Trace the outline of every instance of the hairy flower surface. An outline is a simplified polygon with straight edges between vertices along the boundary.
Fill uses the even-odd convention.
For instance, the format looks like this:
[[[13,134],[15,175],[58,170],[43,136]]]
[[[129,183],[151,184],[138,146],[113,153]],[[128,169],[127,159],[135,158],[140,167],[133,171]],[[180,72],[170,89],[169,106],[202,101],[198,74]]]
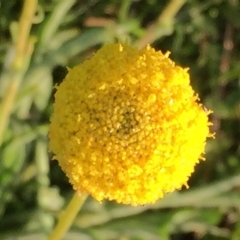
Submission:
[[[188,70],[175,65],[168,57],[169,53],[164,54],[160,51],[156,51],[149,46],[141,50],[124,44],[107,44],[90,59],[70,70],[65,79],[57,88],[55,96],[54,110],[51,120],[49,138],[50,136],[50,148],[54,153],[61,167],[68,177],[75,190],[91,194],[95,198],[100,201],[104,199],[114,200],[120,203],[138,205],[154,202],[168,193],[187,185],[190,176],[204,151],[206,138],[210,136],[209,129],[208,114],[198,102],[198,98],[190,85]]]

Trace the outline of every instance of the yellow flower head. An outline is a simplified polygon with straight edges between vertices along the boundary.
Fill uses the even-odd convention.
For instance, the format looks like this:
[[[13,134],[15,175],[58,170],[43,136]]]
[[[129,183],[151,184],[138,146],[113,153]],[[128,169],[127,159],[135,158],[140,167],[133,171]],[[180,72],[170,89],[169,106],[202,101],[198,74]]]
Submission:
[[[160,51],[156,51],[149,46],[141,50],[124,44],[108,44],[101,49],[90,59],[70,70],[65,79],[58,87],[55,95],[54,112],[51,118],[50,131],[50,149],[54,152],[59,164],[68,177],[75,190],[91,194],[95,198],[100,201],[104,199],[114,200],[120,203],[138,205],[155,202],[165,194],[180,188],[187,183],[189,177],[193,171],[204,150],[206,138],[210,136],[209,131],[208,112],[204,111],[202,105],[198,103],[198,98],[191,87],[187,70],[175,65],[168,57],[169,53],[164,54]]]

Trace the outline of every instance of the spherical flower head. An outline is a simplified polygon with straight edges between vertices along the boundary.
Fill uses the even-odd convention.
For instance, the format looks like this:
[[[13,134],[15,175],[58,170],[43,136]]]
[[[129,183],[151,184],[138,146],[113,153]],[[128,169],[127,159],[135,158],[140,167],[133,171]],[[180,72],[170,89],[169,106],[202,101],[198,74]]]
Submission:
[[[100,202],[104,199],[113,200],[123,204],[140,205],[154,202],[168,193],[187,185],[187,181],[199,159],[203,159],[201,155],[204,151],[206,138],[210,136],[209,132],[208,111],[204,110],[191,86],[187,70],[178,66],[168,57],[169,53],[164,54],[160,51],[156,51],[149,46],[141,50],[127,45],[127,44],[106,44],[90,59],[70,70],[65,79],[57,88],[55,96],[54,110],[51,120],[49,137],[50,141],[50,148],[54,153],[61,167],[68,177],[74,189],[91,195]]]

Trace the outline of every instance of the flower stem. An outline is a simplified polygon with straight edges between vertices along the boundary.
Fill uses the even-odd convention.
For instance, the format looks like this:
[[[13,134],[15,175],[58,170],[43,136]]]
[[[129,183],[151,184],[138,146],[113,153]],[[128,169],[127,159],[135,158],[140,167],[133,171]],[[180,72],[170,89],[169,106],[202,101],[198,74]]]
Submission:
[[[145,34],[134,44],[140,49],[144,47],[148,44],[152,44],[155,40],[167,35],[170,35],[173,31],[174,22],[174,18],[175,16],[186,1],[187,0],[170,0],[172,1],[168,1],[168,3],[166,7],[165,7],[160,15],[153,24],[149,26],[146,30]]]
[[[9,79],[6,79],[9,83],[4,94],[1,104],[0,109],[0,117],[1,115],[0,123],[1,121],[0,128],[0,147],[2,143],[4,131],[8,124],[15,98],[17,94],[19,86],[27,69],[28,65],[26,63],[30,58],[33,48],[33,41],[29,37],[31,27],[34,15],[36,11],[38,0],[25,0],[24,3],[22,13],[19,21],[18,30],[18,37],[15,45],[15,49],[16,53],[9,69],[8,68],[8,73]]]
[[[65,210],[61,215],[57,225],[56,226],[49,237],[48,240],[60,240],[64,235],[70,227],[77,214],[81,208],[87,197],[87,195],[85,194],[79,194],[79,192],[75,192],[70,202]]]

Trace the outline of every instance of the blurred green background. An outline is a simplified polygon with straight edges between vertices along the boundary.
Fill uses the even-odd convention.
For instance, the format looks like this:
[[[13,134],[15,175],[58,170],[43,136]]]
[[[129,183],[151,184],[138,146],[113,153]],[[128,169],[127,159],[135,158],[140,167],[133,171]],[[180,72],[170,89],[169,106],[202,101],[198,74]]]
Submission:
[[[58,215],[74,193],[56,161],[50,161],[52,156],[48,149],[48,128],[54,93],[53,86],[61,82],[67,72],[66,66],[70,67],[87,59],[105,43],[127,40],[129,44],[142,48],[148,43],[162,52],[171,51],[171,58],[179,65],[190,68],[192,85],[206,107],[215,111],[210,117],[213,123],[212,131],[216,133],[216,138],[209,140],[206,149],[206,161],[201,161],[189,182],[190,189],[172,193],[153,205],[133,207],[107,202],[99,203],[89,197],[64,240],[71,240],[195,240],[240,239],[240,150],[239,146],[240,128],[240,0],[210,0],[206,1],[196,0],[131,0],[43,0],[39,1],[31,29],[30,40],[17,63],[16,58],[16,47],[21,38],[21,33],[18,29],[24,1],[0,0],[0,129],[0,194],[0,240],[44,240],[52,228]]]

